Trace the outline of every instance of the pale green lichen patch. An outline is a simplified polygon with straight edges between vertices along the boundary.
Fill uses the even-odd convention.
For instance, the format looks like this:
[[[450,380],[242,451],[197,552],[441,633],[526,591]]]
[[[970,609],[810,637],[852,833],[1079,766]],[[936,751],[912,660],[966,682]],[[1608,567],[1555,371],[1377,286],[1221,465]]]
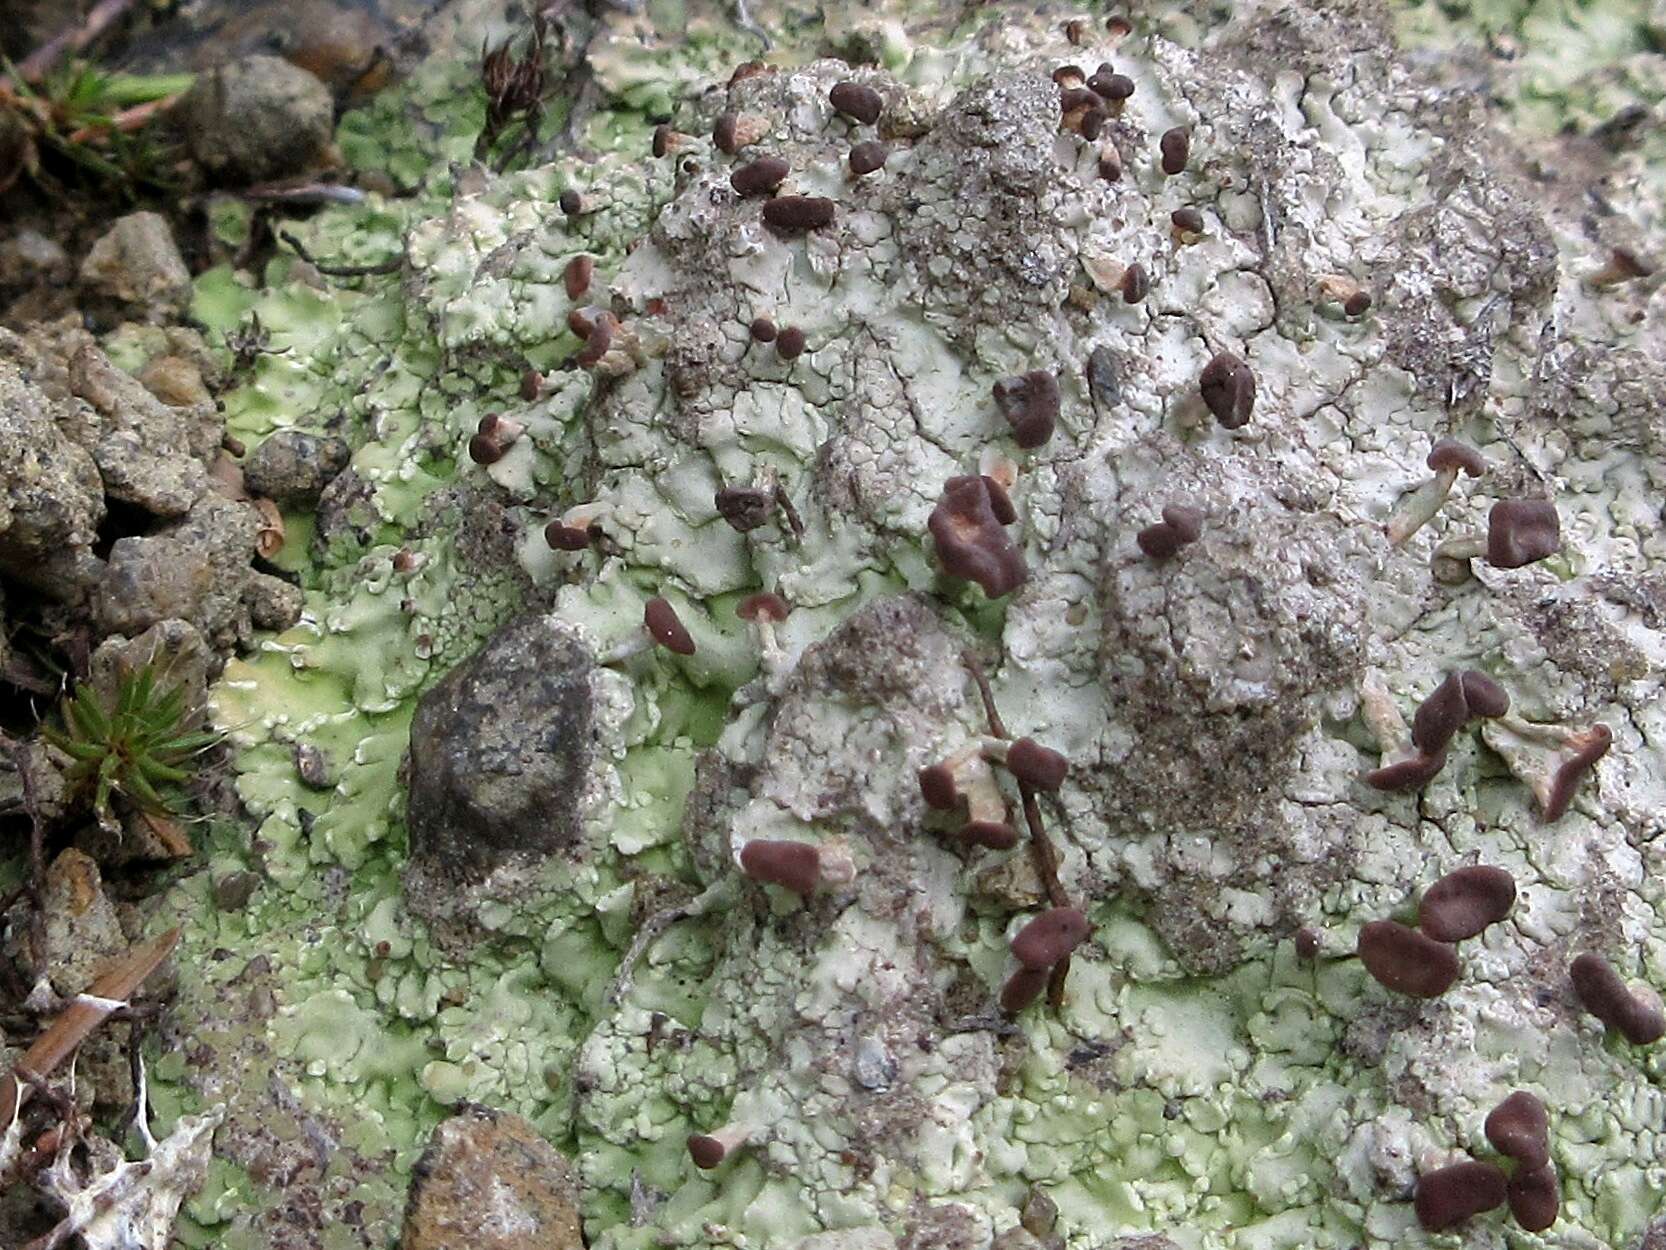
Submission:
[[[1575,943],[1641,952],[1634,973],[1666,980],[1652,843],[1665,717],[1650,681],[1661,644],[1649,350],[1659,327],[1558,268],[1590,257],[1577,214],[1521,196],[1498,172],[1469,107],[1406,76],[1371,18],[1287,9],[1227,26],[1195,8],[1200,54],[1148,33],[1070,43],[1061,18],[984,14],[958,33],[901,7],[827,32],[860,66],[819,60],[801,32],[765,72],[722,85],[756,43],[703,12],[666,4],[601,19],[588,61],[602,97],[578,155],[500,175],[465,167],[482,115],[471,63],[439,62],[347,125],[343,148],[421,190],[291,225],[325,265],[404,258],[397,273],[335,280],[284,254],[256,285],[222,270],[200,280],[197,315],[218,331],[257,311],[272,340],[227,404],[231,432],[250,443],[287,426],[340,435],[354,456],[278,558],[306,591],[302,621],[229,665],[214,694],[255,838],[216,828],[210,870],[172,891],[186,936],[180,1018],[205,1021],[202,1059],[162,1065],[157,1102],[171,1114],[231,1095],[220,1165],[189,1212],[192,1244],[287,1245],[280,1220],[305,1204],[328,1224],[353,1203],[371,1239],[388,1239],[425,1132],[465,1099],[520,1112],[576,1161],[591,1246],[782,1245],[825,1229],[884,1228],[917,1244],[978,1244],[1014,1226],[1031,1185],[1054,1200],[1068,1246],[1155,1232],[1186,1248],[1422,1244],[1410,1201],[1417,1177],[1454,1150],[1485,1151],[1480,1120],[1510,1087],[1537,1090],[1553,1108],[1565,1235],[1626,1246],[1644,1226],[1658,1153],[1658,1055],[1603,1041],[1557,978]],[[567,801],[572,843],[459,883],[407,845],[405,759],[417,700],[516,618],[608,661],[583,678],[589,750]],[[922,807],[917,772],[989,731],[962,653],[981,653],[1007,727],[1065,753],[1069,777],[1039,808],[1094,929],[1072,963],[1063,1009],[998,1014],[1015,932],[1050,900],[1027,854],[968,849]],[[1363,784],[1446,670],[1492,673],[1529,723],[1610,726],[1616,743],[1554,829],[1539,825],[1530,761],[1496,735],[1464,734],[1420,796]],[[1462,945],[1460,984],[1427,1004],[1388,994],[1349,955],[1366,920],[1409,916],[1424,885],[1473,860],[1509,868],[1521,892],[1509,921]],[[1030,579],[999,603],[945,577],[925,530],[948,477],[983,473],[1008,481]],[[1494,500],[1554,496],[1565,536],[1560,561],[1444,586],[1428,572],[1436,542],[1483,531]],[[768,229],[707,137],[726,109],[765,129],[742,155],[785,155],[793,192],[833,198],[834,223],[799,235]],[[1103,178],[1098,147],[1061,130],[1053,67],[1108,58],[1137,85],[1106,131],[1122,175]],[[1381,532],[1443,434],[1475,442],[1491,462],[1401,548]],[[804,897],[742,878],[735,857],[750,839],[805,842],[854,870]],[[1056,374],[1062,406],[1051,442],[1020,450],[991,393],[998,380],[1039,368]],[[887,165],[857,181],[843,163],[862,130],[827,104],[847,76],[883,92]],[[1255,375],[1254,418],[1231,432],[1209,415],[1198,375],[1228,349]],[[1179,500],[1204,512],[1201,538],[1171,561],[1146,558],[1133,535]],[[613,309],[618,334],[594,368],[575,367],[574,309]],[[754,487],[792,504],[743,532],[718,512],[720,487]],[[696,650],[637,649],[653,597],[672,604]],[[748,1140],[713,1171],[693,1168],[686,1138],[731,1127]],[[518,428],[500,460],[474,464],[467,445],[494,413]],[[768,633],[736,616],[743,597],[767,588],[793,607]],[[802,329],[808,350],[791,360],[748,332],[754,317]],[[246,870],[262,882],[241,908],[218,911],[209,880]],[[1319,288],[1328,275],[1370,288],[1369,315],[1342,314]],[[550,550],[542,526],[558,516],[601,537],[581,552]],[[1157,135],[1190,128],[1188,171],[1157,170]],[[1152,289],[1130,304],[1111,274],[1137,259]],[[669,158],[646,155],[660,114],[687,140]],[[576,255],[595,261],[590,291],[569,297],[563,277]],[[1169,215],[1194,206],[1206,220],[1198,240],[1176,239]],[[1576,13],[1593,48],[1626,36]],[[1320,933],[1316,959],[1291,952],[1300,925]]]

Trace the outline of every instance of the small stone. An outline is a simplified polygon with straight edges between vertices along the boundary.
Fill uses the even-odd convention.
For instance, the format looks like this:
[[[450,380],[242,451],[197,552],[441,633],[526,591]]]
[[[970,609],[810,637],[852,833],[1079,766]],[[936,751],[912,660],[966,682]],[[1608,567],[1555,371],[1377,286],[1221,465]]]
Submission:
[[[315,744],[299,742],[295,745],[295,759],[297,771],[303,783],[313,790],[326,790],[333,787],[324,753]]]
[[[578,1189],[569,1163],[522,1117],[466,1102],[449,1118],[437,1126],[413,1172],[400,1244],[403,1250],[582,1250],[583,1243],[577,1205]]]
[[[136,671],[147,663],[154,664],[158,690],[164,691],[183,684],[186,709],[203,709],[207,700],[207,685],[211,672],[219,669],[219,660],[209,649],[200,631],[186,619],[170,618],[158,622],[133,638],[113,637],[105,639],[93,654],[90,663],[92,683],[109,699],[113,699],[122,676]]]
[[[276,432],[263,441],[249,456],[243,467],[245,485],[251,495],[269,498],[281,504],[294,507],[309,507],[316,504],[330,482],[346,467],[351,455],[351,448],[340,438],[290,429]]]
[[[85,991],[106,961],[124,952],[128,946],[114,907],[105,894],[97,862],[80,850],[71,847],[58,855],[48,866],[43,894],[45,966],[54,989],[61,995],[71,995]]]
[[[249,183],[272,180],[304,172],[321,161],[332,138],[335,105],[327,87],[312,74],[277,57],[257,55],[202,73],[180,104],[176,114],[191,154],[209,173],[228,183]]]
[[[138,375],[139,381],[154,397],[171,408],[194,408],[202,404],[212,404],[213,398],[204,382],[199,366],[194,362],[178,355],[164,353],[149,360]]]
[[[78,349],[69,361],[68,383],[73,394],[88,403],[96,417],[84,437],[102,478],[105,492],[113,500],[134,505],[163,518],[186,514],[210,487],[204,463],[221,442],[221,428],[208,427],[190,411],[172,408],[156,399],[139,381],[115,366],[101,350],[89,344]]]
[[[536,613],[518,617],[499,629],[479,651],[426,693],[418,704],[411,728],[408,820],[411,864],[440,883],[476,879],[513,855],[548,856],[576,843],[580,836],[577,805],[590,758],[590,675],[594,659],[576,635],[555,618]]]
[[[117,219],[113,226],[93,244],[80,269],[80,280],[90,291],[141,311],[148,320],[158,322],[184,314],[191,299],[191,277],[165,219],[155,212],[139,212]]]
[[[234,871],[212,880],[212,894],[217,910],[227,913],[235,913],[243,910],[259,886],[260,880],[256,874],[245,871]]]
[[[1032,1185],[1020,1214],[1020,1224],[1036,1237],[1046,1237],[1052,1233],[1057,1222],[1058,1214],[1057,1203],[1039,1186]]]
[[[60,428],[56,406],[30,375],[30,357],[13,335],[0,329],[0,570],[54,599],[70,597],[94,576],[98,567],[91,550],[105,515],[104,491],[98,468],[87,450],[68,439]],[[14,366],[6,356],[16,347],[22,368]]]
[[[95,618],[106,632],[137,634],[164,620],[189,620],[214,648],[229,646],[248,635],[251,617],[244,600],[252,575],[250,565],[260,518],[252,507],[211,494],[203,498],[189,515],[146,535],[120,538],[112,546],[105,573],[92,600]]]
[[[288,629],[298,621],[304,609],[304,594],[300,587],[278,577],[252,571],[243,588],[242,601],[247,610],[251,623],[258,628],[278,632]]]

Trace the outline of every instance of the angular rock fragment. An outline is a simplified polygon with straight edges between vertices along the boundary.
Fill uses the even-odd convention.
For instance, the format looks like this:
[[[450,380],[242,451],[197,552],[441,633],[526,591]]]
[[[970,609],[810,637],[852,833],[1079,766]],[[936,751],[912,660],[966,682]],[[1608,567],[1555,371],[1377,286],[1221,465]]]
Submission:
[[[523,1117],[477,1104],[464,1104],[436,1127],[412,1174],[400,1245],[406,1250],[582,1250],[584,1244],[578,1210],[579,1190],[570,1165]]]
[[[576,803],[590,759],[592,655],[574,633],[546,615],[531,613],[512,620],[490,637],[483,647],[422,697],[412,723],[408,815],[411,860],[434,879],[462,881],[479,878],[510,858],[553,855],[573,845],[580,836]]]

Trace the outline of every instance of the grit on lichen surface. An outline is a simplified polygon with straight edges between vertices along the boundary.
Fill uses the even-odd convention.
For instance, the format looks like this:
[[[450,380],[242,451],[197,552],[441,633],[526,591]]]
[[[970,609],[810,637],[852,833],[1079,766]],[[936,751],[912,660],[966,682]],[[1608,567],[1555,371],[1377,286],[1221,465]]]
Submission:
[[[1095,18],[1081,47],[1066,38],[1060,13],[983,9],[960,30],[902,12],[829,32],[858,66],[816,58],[771,9],[778,68],[724,85],[757,45],[717,19],[693,16],[674,44],[648,17],[609,13],[589,61],[602,104],[581,129],[583,156],[500,176],[438,162],[467,160],[481,116],[473,65],[440,59],[374,107],[426,121],[372,152],[376,124],[344,138],[363,163],[428,176],[416,198],[337,210],[292,226],[313,255],[347,264],[404,253],[401,272],[343,283],[275,261],[256,291],[224,272],[198,281],[197,313],[218,329],[251,309],[274,347],[229,402],[229,428],[249,442],[291,425],[340,435],[355,448],[313,516],[291,514],[282,557],[307,590],[304,619],[226,670],[214,705],[237,745],[238,792],[260,823],[251,847],[225,833],[208,872],[177,887],[174,910],[187,918],[177,1050],[157,1068],[158,1105],[168,1112],[231,1104],[209,1187],[188,1208],[187,1241],[226,1247],[385,1244],[426,1131],[467,1099],[525,1114],[576,1162],[590,1246],[787,1245],[824,1229],[883,1228],[905,1246],[978,1246],[1016,1224],[1032,1186],[1056,1202],[1071,1247],[1160,1233],[1181,1247],[1345,1247],[1442,1243],[1419,1230],[1410,1202],[1415,1176],[1460,1151],[1486,1152],[1483,1116],[1512,1088],[1536,1091],[1550,1109],[1561,1221],[1542,1244],[1629,1246],[1654,1214],[1665,1163],[1661,1053],[1607,1040],[1570,994],[1567,959],[1599,948],[1630,976],[1666,981],[1659,882],[1666,650],[1659,528],[1666,376],[1655,286],[1593,287],[1608,233],[1658,222],[1656,185],[1642,175],[1609,184],[1611,220],[1588,226],[1580,190],[1549,176],[1536,190],[1472,92],[1441,88],[1365,5],[1263,7],[1212,21],[1205,6],[1117,42]],[[558,853],[438,899],[407,868],[402,765],[417,697],[527,610],[600,654],[640,634],[645,600],[665,596],[698,643],[589,671],[591,746]],[[986,730],[962,655],[969,648],[1014,735],[1031,735],[1072,762],[1057,800],[1042,804],[1063,877],[1094,931],[1075,953],[1064,1006],[1004,1019],[993,1008],[1011,966],[1007,940],[1047,899],[1025,852],[958,850],[927,820],[915,774]],[[1360,777],[1378,765],[1384,701],[1406,719],[1450,669],[1493,675],[1526,721],[1613,730],[1614,745],[1554,825],[1541,823],[1531,787],[1540,760],[1507,736],[1464,734],[1421,795],[1379,793]],[[1497,864],[1515,875],[1512,917],[1462,946],[1458,984],[1437,1000],[1389,994],[1350,953],[1361,923],[1406,914],[1424,887],[1455,866]],[[995,605],[936,573],[926,519],[953,474],[1017,470],[1012,493],[1031,578]],[[1431,576],[1440,542],[1481,532],[1499,499],[1544,497],[1561,515],[1561,553],[1524,569],[1476,568],[1457,586]],[[797,900],[746,881],[734,855],[751,838],[792,839],[845,849],[858,865],[854,883]],[[1137,89],[1095,144],[1060,129],[1057,65],[1111,61]],[[1483,449],[1488,474],[1465,484],[1401,547],[1382,534],[1394,508],[1429,478],[1426,454],[1451,435]],[[727,181],[739,161],[765,152],[790,162],[789,193],[831,198],[831,227],[790,235]],[[1038,368],[1057,373],[1062,412],[1049,443],[1023,452],[990,396],[996,380]],[[740,533],[717,514],[720,486],[781,483],[805,525],[796,539],[783,522]],[[1198,376],[1223,351],[1246,361],[1256,380],[1252,420],[1218,426],[1198,394]],[[1142,556],[1133,535],[1184,502],[1203,512],[1203,536],[1172,560]],[[614,349],[592,370],[567,367],[580,346],[567,315],[591,303],[620,313]],[[730,1123],[754,1129],[735,1162],[692,1168],[685,1140]],[[778,591],[794,608],[762,666],[744,594]],[[840,80],[870,83],[885,101],[877,130],[834,115],[827,93]],[[543,541],[549,519],[582,504],[605,541],[577,554]],[[736,159],[706,138],[721,111],[756,114],[770,129]],[[526,432],[489,466],[464,449],[488,412]],[[751,340],[759,316],[800,327],[809,349],[795,361]],[[253,869],[264,884],[242,910],[214,911],[212,882]],[[1317,296],[1321,278],[1351,278],[1372,296],[1363,317]],[[857,139],[890,144],[884,169],[856,180],[843,165]],[[1541,1244],[1493,1214],[1471,1223],[1475,1244]],[[1191,146],[1184,172],[1158,169],[1158,136],[1184,127]],[[682,149],[651,159],[651,120],[673,111]],[[595,259],[591,292],[570,299],[568,262]],[[1126,303],[1116,275],[1139,262],[1150,292]],[[1204,229],[1181,243],[1170,214],[1202,211]],[[1298,959],[1301,926],[1321,932],[1320,958]],[[547,372],[536,400],[520,398],[528,365]],[[562,191],[589,195],[594,211],[569,215]],[[1121,153],[1120,179],[1100,175],[1106,145]]]

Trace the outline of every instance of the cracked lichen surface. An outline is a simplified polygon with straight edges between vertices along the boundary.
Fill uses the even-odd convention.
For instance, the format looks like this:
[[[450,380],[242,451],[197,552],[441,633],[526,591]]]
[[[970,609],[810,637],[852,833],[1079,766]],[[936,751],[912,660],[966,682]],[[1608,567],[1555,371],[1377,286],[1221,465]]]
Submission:
[[[1477,1244],[1634,1245],[1655,1212],[1665,1155],[1660,1053],[1607,1040],[1566,988],[1569,955],[1600,948],[1629,976],[1666,983],[1659,877],[1666,599],[1659,525],[1666,357],[1653,283],[1588,287],[1612,242],[1582,222],[1578,189],[1523,184],[1481,98],[1431,84],[1373,9],[1269,7],[1132,34],[1070,45],[1055,13],[985,12],[962,28],[875,21],[839,37],[885,60],[852,68],[787,37],[774,71],[723,85],[755,44],[698,13],[676,47],[645,18],[611,14],[590,51],[603,106],[584,127],[585,155],[502,177],[428,166],[424,192],[295,225],[313,255],[362,264],[405,250],[399,275],[332,284],[280,259],[257,292],[222,272],[199,281],[198,315],[225,329],[254,307],[279,348],[227,402],[230,428],[250,443],[284,426],[337,432],[357,450],[314,516],[291,516],[284,561],[308,590],[303,622],[230,666],[215,692],[257,838],[218,831],[208,872],[175,888],[188,929],[177,1052],[156,1073],[164,1111],[230,1100],[210,1185],[188,1208],[190,1241],[227,1246],[386,1244],[425,1132],[462,1099],[521,1112],[576,1161],[591,1246],[786,1245],[821,1230],[880,1226],[910,1246],[979,1246],[1013,1225],[1032,1185],[1052,1197],[1071,1247],[1155,1232],[1186,1248],[1455,1244],[1417,1231],[1414,1177],[1460,1150],[1487,1156],[1482,1117],[1514,1087],[1549,1105],[1563,1216],[1542,1239],[1480,1216],[1465,1235]],[[603,651],[634,636],[650,595],[668,597],[699,644],[591,674],[593,745],[572,848],[469,893],[472,939],[437,924],[406,871],[401,764],[417,697],[523,610]],[[1072,776],[1042,813],[1094,932],[1072,963],[1064,1008],[996,1016],[1011,935],[1046,899],[1026,853],[956,850],[923,808],[915,772],[985,731],[962,651],[981,653],[1006,724],[1068,754]],[[1456,667],[1494,675],[1526,721],[1611,728],[1615,742],[1558,824],[1545,826],[1508,742],[1467,732],[1422,795],[1379,794],[1359,780],[1381,758],[1361,690],[1381,690],[1403,718]],[[1344,955],[1364,921],[1401,915],[1442,872],[1476,861],[1509,868],[1521,893],[1511,918],[1462,946],[1459,985],[1427,1004],[1390,995]],[[937,574],[925,527],[944,480],[1009,457],[1030,582],[998,604]],[[1437,542],[1483,531],[1492,501],[1553,497],[1566,541],[1556,559],[1448,587],[1429,573]],[[799,237],[773,234],[705,137],[724,108],[768,119],[754,147],[790,160],[789,192],[834,198],[835,224]],[[732,856],[748,838],[789,838],[848,849],[857,881],[800,903],[740,878]],[[1059,129],[1055,66],[1108,60],[1137,87],[1103,137],[1122,153],[1120,181],[1098,176],[1099,148]],[[1491,465],[1399,549],[1382,530],[1442,435],[1481,447]],[[418,74],[430,156],[465,159],[480,115],[464,64]],[[997,378],[1054,370],[1064,402],[1053,441],[1020,453],[989,393]],[[849,76],[880,90],[889,163],[859,181],[841,163],[862,129],[830,112],[827,89]],[[1220,350],[1249,362],[1258,392],[1248,427],[1222,430],[1198,397],[1198,372]],[[806,525],[735,532],[715,512],[717,487],[780,481]],[[571,368],[570,306],[612,301],[628,333],[594,371]],[[1180,500],[1205,512],[1203,538],[1166,563],[1142,557],[1133,535]],[[762,588],[794,604],[768,670],[735,603]],[[709,1175],[690,1166],[687,1134],[754,1124],[752,1144]],[[577,555],[544,546],[543,522],[582,504],[606,541]],[[463,449],[488,411],[526,425],[504,459],[483,469]],[[747,336],[754,316],[803,327],[810,348],[792,363]],[[1140,261],[1152,278],[1142,304],[1096,293],[1094,273]],[[1646,227],[1659,205],[1644,177],[1609,185],[1614,215]],[[211,879],[251,867],[265,878],[245,910],[215,912]],[[1347,275],[1374,297],[1357,320],[1318,300],[1320,277]],[[668,111],[693,142],[663,161],[648,157],[649,118]],[[1162,175],[1156,138],[1176,125],[1192,134],[1187,171]],[[576,254],[596,258],[592,292],[570,302],[561,275]],[[621,976],[631,938],[665,908],[677,914]],[[1177,244],[1169,213],[1201,209],[1202,239]],[[1291,937],[1304,924],[1323,932],[1321,958],[1298,961]],[[550,371],[540,399],[518,398],[526,365]],[[600,206],[576,218],[556,206],[570,187]],[[303,784],[296,747],[316,749],[324,772]]]

